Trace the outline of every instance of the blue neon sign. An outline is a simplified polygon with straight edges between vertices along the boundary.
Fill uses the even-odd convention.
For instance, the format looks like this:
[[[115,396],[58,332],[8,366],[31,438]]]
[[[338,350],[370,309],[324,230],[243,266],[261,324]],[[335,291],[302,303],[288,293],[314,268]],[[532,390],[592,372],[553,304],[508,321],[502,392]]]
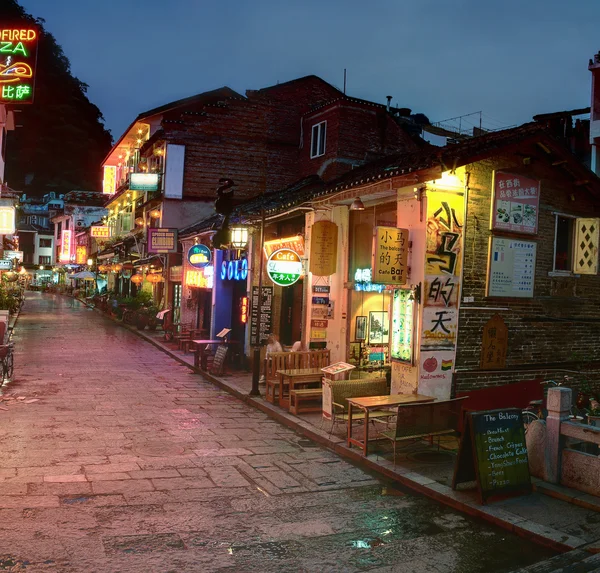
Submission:
[[[221,280],[246,280],[248,273],[248,263],[247,259],[240,259],[242,260],[224,261],[222,263],[220,276]]]

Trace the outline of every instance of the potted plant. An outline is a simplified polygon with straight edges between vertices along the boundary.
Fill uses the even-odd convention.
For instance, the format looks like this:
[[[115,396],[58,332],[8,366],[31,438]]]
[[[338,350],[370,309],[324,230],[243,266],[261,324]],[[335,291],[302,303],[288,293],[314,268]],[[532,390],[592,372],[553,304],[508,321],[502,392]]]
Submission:
[[[595,398],[591,387],[589,382],[584,379],[579,386],[579,390],[576,401],[576,404],[579,409],[585,409],[590,407],[590,401]]]
[[[600,403],[595,399],[590,399],[590,407],[587,411],[587,419],[588,425],[594,426],[600,428]]]

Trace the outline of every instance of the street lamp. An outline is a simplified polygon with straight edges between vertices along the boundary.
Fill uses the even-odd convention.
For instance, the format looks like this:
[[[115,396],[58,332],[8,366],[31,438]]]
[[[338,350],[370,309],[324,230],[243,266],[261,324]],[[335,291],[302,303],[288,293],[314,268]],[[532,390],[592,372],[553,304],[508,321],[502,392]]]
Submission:
[[[231,244],[233,248],[240,250],[244,249],[247,245],[248,241],[248,227],[232,227],[231,230]]]

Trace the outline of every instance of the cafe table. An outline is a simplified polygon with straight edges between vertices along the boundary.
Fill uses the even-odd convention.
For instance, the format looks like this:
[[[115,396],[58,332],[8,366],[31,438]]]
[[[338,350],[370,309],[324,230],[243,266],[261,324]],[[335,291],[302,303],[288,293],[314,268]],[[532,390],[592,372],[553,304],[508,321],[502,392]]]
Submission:
[[[279,394],[279,406],[286,409],[289,409],[289,397],[291,392],[301,386],[305,386],[307,384],[321,382],[323,374],[320,368],[309,368],[307,369],[300,369],[278,370],[277,373],[280,377]],[[289,387],[289,393],[284,396],[284,389],[287,384]]]
[[[207,345],[208,346],[222,344],[224,341],[220,339],[201,339],[199,340],[191,340],[192,344],[195,346],[194,357],[194,366],[198,369],[207,370],[207,355],[205,351]]]
[[[417,394],[393,394],[395,395],[362,397],[348,398],[348,424],[347,441],[349,448],[353,444],[363,449],[364,456],[368,456],[369,426],[369,415],[370,411],[384,408],[389,408],[405,404],[425,403],[435,401],[435,398],[430,396]],[[364,415],[364,442],[352,436],[352,412],[353,406],[363,411]]]

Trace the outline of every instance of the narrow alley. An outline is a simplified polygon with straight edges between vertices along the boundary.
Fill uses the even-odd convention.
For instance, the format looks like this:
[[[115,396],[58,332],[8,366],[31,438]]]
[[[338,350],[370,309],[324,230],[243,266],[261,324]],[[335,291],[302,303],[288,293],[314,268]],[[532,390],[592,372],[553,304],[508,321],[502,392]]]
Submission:
[[[510,571],[549,557],[550,551],[377,479],[298,435],[207,382],[134,334],[71,298],[29,292],[14,335],[16,358],[14,381],[4,386],[0,414],[0,442],[3,453],[0,469],[0,569],[73,572],[293,571],[379,571],[441,572]]]

